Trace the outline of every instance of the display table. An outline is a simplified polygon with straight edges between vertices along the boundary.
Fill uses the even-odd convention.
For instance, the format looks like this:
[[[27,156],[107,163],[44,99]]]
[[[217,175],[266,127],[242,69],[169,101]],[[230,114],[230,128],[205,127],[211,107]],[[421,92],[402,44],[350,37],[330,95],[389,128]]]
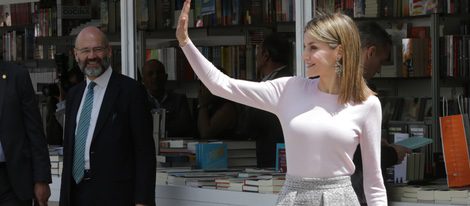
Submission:
[[[264,194],[232,191],[228,191],[209,189],[205,189],[181,186],[165,185],[156,185],[156,201],[158,206],[261,206],[259,205],[267,206],[274,205],[278,196],[274,194]],[[60,177],[55,175],[52,176],[53,183],[50,185],[51,189],[51,194],[50,201],[59,201],[60,189]],[[399,202],[392,202],[390,206],[452,206],[450,205],[417,203]]]

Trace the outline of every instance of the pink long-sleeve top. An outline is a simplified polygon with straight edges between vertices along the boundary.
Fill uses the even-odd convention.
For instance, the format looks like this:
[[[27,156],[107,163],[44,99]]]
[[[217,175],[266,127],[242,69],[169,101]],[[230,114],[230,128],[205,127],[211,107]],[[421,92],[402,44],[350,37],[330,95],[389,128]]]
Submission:
[[[329,94],[318,90],[318,79],[309,79],[301,77],[286,77],[264,82],[255,82],[233,79],[222,73],[209,61],[201,54],[191,41],[182,48],[190,64],[199,78],[213,94],[237,102],[274,113],[280,119],[285,139],[287,166],[288,174],[303,177],[314,177],[318,178],[351,175],[355,172],[355,166],[353,162],[353,155],[358,144],[360,142],[363,161],[364,183],[364,188],[368,205],[372,206],[379,205],[387,205],[386,191],[384,185],[380,165],[381,121],[381,107],[378,98],[372,95],[365,101],[359,104],[338,104],[338,95]]]

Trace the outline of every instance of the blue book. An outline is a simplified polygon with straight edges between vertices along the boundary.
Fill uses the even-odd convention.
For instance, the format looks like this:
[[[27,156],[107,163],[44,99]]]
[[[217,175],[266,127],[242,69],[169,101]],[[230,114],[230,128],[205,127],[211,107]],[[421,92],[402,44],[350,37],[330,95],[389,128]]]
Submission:
[[[287,168],[285,167],[287,166],[286,163],[287,163],[285,151],[285,144],[283,143],[277,143],[276,146],[276,159],[275,170],[278,171],[282,172],[286,172]]]
[[[432,139],[427,138],[423,137],[410,137],[395,143],[395,144],[400,145],[406,147],[410,149],[416,149],[432,143],[433,142]]]
[[[228,157],[227,146],[226,144],[216,143],[205,143],[203,144],[196,144],[196,159],[197,167],[200,169],[208,170],[212,170],[227,169],[228,165]]]
[[[204,16],[205,15],[215,14],[216,10],[216,1],[214,0],[203,0],[201,6],[201,10],[200,15]]]

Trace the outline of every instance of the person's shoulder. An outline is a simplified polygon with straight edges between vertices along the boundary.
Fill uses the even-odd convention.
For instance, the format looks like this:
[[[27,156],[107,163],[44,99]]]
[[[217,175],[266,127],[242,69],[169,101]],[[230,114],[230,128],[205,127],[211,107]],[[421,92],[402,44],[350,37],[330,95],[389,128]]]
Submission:
[[[381,104],[379,99],[376,95],[370,94],[367,98],[367,99],[362,103],[368,107],[377,109],[381,109]]]
[[[288,67],[287,66],[283,68],[277,73],[276,77],[278,78],[283,77],[293,76],[293,74],[292,70]]]
[[[368,102],[370,104],[379,104],[380,106],[380,101],[378,97],[376,95],[372,94],[371,94],[367,97],[366,102]]]
[[[71,87],[67,93],[67,96],[69,96],[69,94],[74,94],[78,91],[80,87],[83,87],[84,89],[86,82],[87,81],[83,81]]]
[[[123,85],[127,88],[139,88],[143,87],[142,83],[141,83],[134,79],[128,76],[115,72],[114,71],[111,77],[112,79],[113,77],[113,76]]]
[[[0,66],[0,68],[7,72],[10,75],[24,75],[29,73],[27,68],[26,68],[23,66],[16,64],[15,64],[8,62],[2,62]]]

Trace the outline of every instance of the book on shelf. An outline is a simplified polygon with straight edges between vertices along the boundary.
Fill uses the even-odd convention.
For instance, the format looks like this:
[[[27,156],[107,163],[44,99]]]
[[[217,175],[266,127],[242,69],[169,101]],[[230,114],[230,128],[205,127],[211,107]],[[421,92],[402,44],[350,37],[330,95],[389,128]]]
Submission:
[[[407,157],[405,157],[405,158],[400,164],[394,165],[393,174],[393,183],[406,183],[408,182],[407,177]],[[407,133],[401,133],[397,132],[393,134],[394,142],[399,142],[409,138],[409,134]]]
[[[219,142],[226,144],[228,150],[243,150],[241,149],[247,150],[252,149],[256,149],[256,143],[255,141],[247,140],[224,140]]]
[[[459,187],[466,186],[470,185],[470,164],[469,149],[468,147],[466,133],[470,132],[470,128],[468,128],[468,124],[466,127],[463,119],[469,117],[465,114],[460,114],[456,115],[452,115],[448,116],[440,117],[440,126],[446,172],[447,176],[447,180],[449,187]]]
[[[404,77],[423,77],[431,75],[431,53],[430,38],[403,38],[402,41],[402,68],[399,73],[399,76]]]
[[[250,168],[245,168],[243,171],[238,173],[238,177],[245,178],[257,177],[263,175],[263,176],[268,175],[274,175],[278,176],[281,175],[285,175],[285,173],[281,173],[278,171],[272,169],[268,169]]]
[[[238,157],[230,158],[229,156],[228,161],[228,167],[232,168],[241,167],[256,167],[257,163],[257,158],[255,157]]]
[[[199,143],[201,144],[196,144],[196,158],[197,166],[198,168],[208,170],[227,169],[228,167],[227,145],[226,144],[214,143]]]
[[[291,22],[295,21],[295,5],[294,1],[280,0],[225,0],[193,0],[189,17],[189,27],[229,26],[230,25],[252,25],[271,24],[275,22]],[[183,1],[163,0],[138,0],[137,6],[141,12],[137,17],[137,21],[140,29],[158,29],[175,28],[180,13],[183,5]],[[155,14],[153,17],[151,14]]]
[[[205,188],[216,189],[216,185],[215,178],[213,177],[211,178],[200,178],[190,179],[186,180],[185,185],[188,186],[192,187]]]
[[[227,145],[227,149],[228,165],[229,168],[246,167],[256,167],[257,163],[256,150],[256,142],[247,140],[224,140],[220,141],[210,142],[213,143],[222,143]]]
[[[216,181],[215,179],[217,189],[222,190],[239,191],[243,191],[242,187],[246,178],[232,177],[223,177],[221,178],[216,178]]]
[[[160,155],[157,155],[156,159],[159,164],[159,166],[166,167],[191,167],[195,166],[195,156],[192,154],[164,154]]]
[[[390,188],[390,199],[393,201],[400,201],[415,202],[437,204],[461,204],[466,205],[470,203],[470,191],[468,188],[456,189],[452,189],[448,188],[446,184],[436,184],[432,182],[428,185],[419,186],[413,185],[395,185]]]
[[[394,143],[405,147],[406,147],[410,149],[415,149],[420,148],[432,143],[433,142],[432,139],[430,139],[425,137],[421,137],[415,136],[417,137],[412,137],[406,138],[396,142]]]
[[[186,138],[180,137],[182,138],[173,137],[170,139],[171,138],[165,139],[160,141],[160,147],[163,148],[188,148],[188,144],[192,143],[190,142],[197,142],[195,143],[199,142],[191,138]]]
[[[109,17],[108,8],[108,0],[101,0],[100,3],[100,16],[101,24],[100,28],[104,33],[108,32]]]
[[[285,181],[285,177],[283,176],[266,179],[264,179],[260,176],[250,179],[246,179],[244,183],[244,184],[248,185],[263,186],[281,186],[283,185]]]
[[[148,28],[149,22],[149,16],[154,15],[152,14],[149,15],[149,1],[152,1],[150,0],[136,0],[135,3],[136,10],[139,11],[139,15],[137,15],[136,20],[136,27],[141,30],[145,30]]]
[[[287,172],[287,162],[286,155],[285,144],[283,143],[277,143],[276,146],[276,155],[275,170],[278,171],[285,173]]]
[[[279,193],[282,189],[282,185],[272,185],[268,186],[259,186],[258,188],[258,192],[261,193],[266,194],[270,194]]]
[[[256,149],[228,149],[228,157],[231,158],[256,158]]]
[[[389,121],[386,127],[387,129],[387,137],[389,142],[395,142],[395,133],[408,133],[408,126],[407,122],[401,121]]]
[[[253,192],[257,193],[259,191],[258,186],[250,185],[246,185],[245,183],[242,187],[242,191],[245,192]]]

